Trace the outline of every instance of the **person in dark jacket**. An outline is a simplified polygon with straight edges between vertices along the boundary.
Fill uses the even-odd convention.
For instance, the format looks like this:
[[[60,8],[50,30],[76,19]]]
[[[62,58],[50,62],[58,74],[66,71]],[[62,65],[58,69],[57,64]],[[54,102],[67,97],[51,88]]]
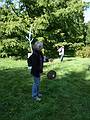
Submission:
[[[43,43],[41,42],[36,42],[33,47],[32,62],[31,74],[33,75],[34,81],[32,88],[32,98],[35,100],[39,101],[42,99],[40,97],[42,96],[39,91],[40,83],[40,76],[43,71],[43,56],[42,51],[41,51],[43,47]]]

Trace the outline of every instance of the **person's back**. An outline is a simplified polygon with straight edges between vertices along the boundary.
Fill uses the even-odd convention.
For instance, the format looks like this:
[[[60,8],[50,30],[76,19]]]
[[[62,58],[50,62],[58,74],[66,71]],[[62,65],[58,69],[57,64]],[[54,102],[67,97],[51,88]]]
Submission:
[[[41,51],[43,47],[43,43],[41,42],[36,42],[33,47],[32,62],[32,64],[31,73],[34,79],[34,82],[32,88],[32,97],[35,101],[36,100],[40,101],[41,100],[40,97],[41,95],[39,91],[40,81],[40,76],[43,71],[43,55]]]
[[[61,50],[62,48],[62,55],[64,55],[64,46],[62,46]]]
[[[32,59],[32,65],[31,74],[37,77],[41,75],[39,74],[42,73],[43,69],[43,56],[42,52],[37,50],[33,50]]]

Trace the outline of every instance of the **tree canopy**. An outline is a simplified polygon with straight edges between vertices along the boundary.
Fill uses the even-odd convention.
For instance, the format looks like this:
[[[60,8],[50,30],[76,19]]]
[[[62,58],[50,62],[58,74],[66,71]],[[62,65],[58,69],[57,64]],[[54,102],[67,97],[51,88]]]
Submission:
[[[0,22],[0,37],[3,38],[12,38],[16,37],[19,39],[24,39],[27,34],[27,32],[30,28],[32,26],[33,37],[34,39],[43,40],[46,47],[46,48],[50,49],[50,47],[55,47],[57,44],[62,42],[67,44],[68,43],[76,43],[83,42],[85,45],[86,37],[86,26],[84,22],[84,18],[83,14],[85,6],[85,3],[81,0],[77,1],[79,0],[27,0],[29,1],[23,0],[18,0],[18,6],[12,1],[14,0],[5,0],[5,4],[4,5],[0,7],[0,15],[1,13]],[[51,45],[48,47],[49,43]]]

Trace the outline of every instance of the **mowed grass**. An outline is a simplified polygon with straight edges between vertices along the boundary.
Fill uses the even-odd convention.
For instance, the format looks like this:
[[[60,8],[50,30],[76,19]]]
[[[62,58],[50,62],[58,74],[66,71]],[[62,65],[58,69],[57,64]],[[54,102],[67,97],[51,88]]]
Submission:
[[[32,87],[33,79],[28,69],[27,68],[27,61],[25,60],[2,59],[0,59],[0,120],[90,120],[90,66],[90,58],[64,58],[64,62],[61,63],[59,59],[56,59],[52,62],[44,63],[44,71],[41,78],[41,90],[43,94],[42,101],[40,102],[33,101],[31,97],[31,91]],[[48,80],[47,77],[47,72],[52,69],[55,70],[57,74],[55,80]]]

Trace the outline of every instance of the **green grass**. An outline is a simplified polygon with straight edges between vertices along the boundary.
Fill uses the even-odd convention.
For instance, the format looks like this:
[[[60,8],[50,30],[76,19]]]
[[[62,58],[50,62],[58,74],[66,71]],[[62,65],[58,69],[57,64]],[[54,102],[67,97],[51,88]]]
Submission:
[[[41,83],[41,90],[43,94],[43,97],[41,102],[36,102],[32,100],[31,95],[31,91],[33,80],[27,68],[27,62],[24,60],[3,59],[0,59],[0,120],[90,120],[90,69],[87,68],[90,64],[90,58],[64,58],[64,62],[62,64],[59,59],[54,60],[52,63],[45,63],[44,66],[44,73],[42,74]],[[57,76],[55,80],[48,80],[46,76],[47,72],[52,69],[53,69],[57,72]]]

